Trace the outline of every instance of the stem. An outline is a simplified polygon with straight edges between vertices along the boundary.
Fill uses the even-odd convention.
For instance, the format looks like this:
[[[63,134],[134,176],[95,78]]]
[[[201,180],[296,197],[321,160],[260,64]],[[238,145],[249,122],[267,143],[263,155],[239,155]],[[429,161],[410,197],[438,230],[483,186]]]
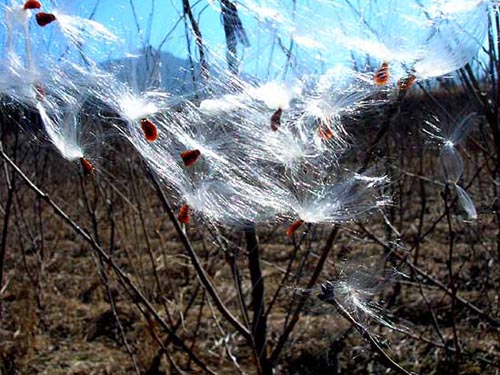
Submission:
[[[266,353],[265,348],[266,344],[267,322],[265,314],[265,302],[264,298],[265,294],[264,283],[261,268],[258,241],[256,233],[255,226],[252,226],[245,230],[245,237],[247,245],[248,255],[248,266],[250,273],[252,288],[252,305],[253,309],[252,332],[254,343],[258,356],[262,373],[265,374],[272,374],[272,368],[266,357]]]
[[[16,176],[13,174],[10,178],[7,167],[5,167],[5,175],[8,187],[7,201],[5,210],[1,241],[0,244],[0,290],[2,290],[3,284],[3,275],[4,265],[7,243],[8,230],[11,214],[12,205],[16,186]],[[18,133],[16,131],[14,150],[15,150],[14,159],[16,158],[17,150],[18,137]],[[4,152],[3,151],[3,146],[0,141],[0,151]]]
[[[453,337],[455,350],[454,355],[454,374],[458,375],[459,371],[460,353],[460,347],[456,325],[455,313],[456,309],[457,291],[454,273],[453,270],[453,258],[455,235],[452,225],[450,211],[450,206],[448,203],[450,192],[449,184],[446,184],[445,190],[443,194],[443,198],[445,206],[445,210],[449,234],[449,249],[447,265],[449,276],[449,283],[451,302],[451,314]]]
[[[202,78],[208,77],[208,68],[207,63],[205,58],[205,54],[202,35],[198,24],[194,16],[190,5],[189,0],[182,0],[184,14],[188,16],[194,34],[197,47],[199,52],[199,56],[201,69],[201,74]]]

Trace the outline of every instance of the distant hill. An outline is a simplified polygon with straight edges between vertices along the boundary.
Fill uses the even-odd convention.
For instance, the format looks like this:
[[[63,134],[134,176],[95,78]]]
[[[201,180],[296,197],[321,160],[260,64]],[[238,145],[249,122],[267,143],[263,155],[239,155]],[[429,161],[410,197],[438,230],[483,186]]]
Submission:
[[[112,71],[122,80],[132,85],[137,85],[138,90],[143,90],[151,87],[164,89],[173,94],[184,94],[194,92],[193,79],[193,72],[198,82],[200,69],[199,64],[195,61],[193,62],[194,68],[188,60],[179,58],[170,53],[156,50],[151,47],[144,49],[142,52],[122,58],[108,61],[102,64],[105,69]]]

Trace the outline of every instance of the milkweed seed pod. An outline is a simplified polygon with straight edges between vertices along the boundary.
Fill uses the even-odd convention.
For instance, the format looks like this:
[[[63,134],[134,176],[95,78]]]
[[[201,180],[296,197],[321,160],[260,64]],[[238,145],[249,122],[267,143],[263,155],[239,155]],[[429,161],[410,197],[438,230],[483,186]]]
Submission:
[[[442,176],[445,182],[454,184],[458,183],[459,180],[462,175],[464,167],[462,157],[458,151],[451,142],[448,142],[443,145],[439,158],[440,160],[441,170]]]
[[[465,214],[467,220],[477,220],[478,216],[476,208],[474,203],[470,197],[463,188],[456,184],[455,183],[455,188],[457,193],[459,206]]]

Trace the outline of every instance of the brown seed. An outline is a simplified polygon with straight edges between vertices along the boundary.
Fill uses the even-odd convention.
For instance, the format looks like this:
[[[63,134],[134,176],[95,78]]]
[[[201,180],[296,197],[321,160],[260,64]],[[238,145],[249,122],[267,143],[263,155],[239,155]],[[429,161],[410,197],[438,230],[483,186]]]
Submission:
[[[406,91],[413,85],[416,80],[416,76],[414,75],[409,75],[409,76],[402,78],[398,81],[398,87],[400,91]]]
[[[389,80],[390,76],[389,69],[389,64],[384,62],[383,62],[378,70],[375,72],[374,79],[375,84],[382,86],[387,84]]]
[[[297,221],[296,221],[292,224],[289,227],[286,232],[286,234],[288,237],[292,236],[295,231],[301,226],[305,223],[304,222],[303,220],[299,220]]]
[[[24,7],[25,10],[32,9],[39,9],[41,8],[41,4],[39,1],[35,0],[29,0],[25,2]]]
[[[182,205],[179,211],[178,219],[181,223],[186,225],[190,223],[190,210],[188,205]]]
[[[40,12],[36,14],[36,20],[39,26],[44,27],[49,24],[55,21],[56,19],[55,15],[50,13]]]
[[[158,131],[156,126],[150,120],[146,119],[141,119],[143,120],[140,120],[142,130],[143,130],[145,137],[149,142],[153,142],[157,140],[158,136]]]
[[[280,108],[278,108],[273,114],[271,117],[271,129],[276,132],[281,125],[281,121],[282,109]]]
[[[94,168],[92,164],[86,159],[84,157],[80,157],[80,162],[85,176],[89,176],[89,175],[93,174]]]
[[[194,149],[196,150],[188,150],[181,153],[180,155],[186,167],[189,167],[195,164],[201,154],[200,150]]]
[[[330,140],[333,136],[333,133],[331,129],[328,125],[320,125],[318,128],[318,134],[320,138],[326,141]]]

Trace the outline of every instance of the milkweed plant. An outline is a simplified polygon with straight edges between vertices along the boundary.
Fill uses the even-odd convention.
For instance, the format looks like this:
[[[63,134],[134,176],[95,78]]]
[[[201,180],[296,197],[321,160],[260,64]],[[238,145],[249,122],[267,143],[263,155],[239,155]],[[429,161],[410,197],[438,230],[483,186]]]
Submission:
[[[357,142],[351,131],[361,117],[388,105],[436,77],[448,77],[481,55],[488,28],[488,13],[493,5],[489,1],[469,0],[360,1],[356,6],[349,1],[265,1],[243,0],[237,2],[206,0],[208,11],[220,14],[224,34],[216,42],[198,32],[185,37],[192,40],[191,68],[185,71],[183,93],[166,88],[159,54],[148,54],[152,29],[164,27],[156,21],[145,28],[124,27],[116,20],[127,2],[112,2],[117,11],[109,22],[96,18],[100,4],[88,14],[70,1],[12,0],[0,7],[3,58],[0,63],[0,94],[2,99],[37,114],[50,141],[65,160],[77,163],[86,175],[100,174],[99,166],[106,163],[85,140],[95,118],[106,124],[115,135],[130,142],[156,177],[176,207],[178,220],[187,227],[195,221],[243,229],[262,224],[281,224],[283,235],[296,236],[312,224],[328,226],[348,222],[392,204],[386,188],[392,181],[376,167],[362,168],[360,163],[346,162],[344,156]],[[442,181],[453,189],[468,220],[478,219],[475,204],[459,182],[464,168],[459,146],[477,123],[479,115],[467,112],[458,117],[431,112],[421,127],[423,133],[439,150]],[[336,288],[346,304],[351,300],[358,311],[372,311],[353,296],[341,278]],[[179,42],[173,37],[161,41],[160,49]],[[126,58],[112,60],[119,53]]]

